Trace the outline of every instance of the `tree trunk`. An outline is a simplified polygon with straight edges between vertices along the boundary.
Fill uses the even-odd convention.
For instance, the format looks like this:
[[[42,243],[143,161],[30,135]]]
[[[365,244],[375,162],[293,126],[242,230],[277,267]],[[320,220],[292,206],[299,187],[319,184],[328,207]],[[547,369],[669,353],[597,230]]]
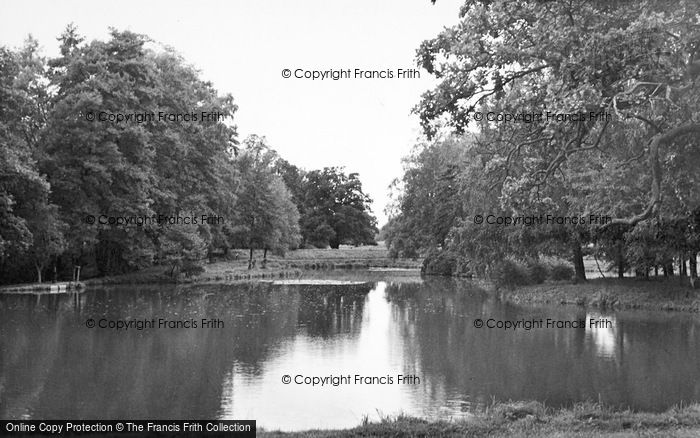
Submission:
[[[575,282],[579,282],[586,281],[585,270],[583,259],[583,253],[580,245],[578,242],[574,242],[572,247],[573,253],[573,262],[575,270]]]
[[[268,249],[266,248],[265,247],[264,252],[262,264],[262,269],[264,269],[266,268],[267,260],[266,256],[267,256]]]
[[[39,264],[35,264],[36,269],[37,273],[37,281],[38,283],[42,283],[42,268]]]
[[[691,253],[689,259],[689,270],[691,287],[695,288],[695,283],[698,275],[697,272],[697,254],[693,253]]]
[[[624,274],[625,270],[623,252],[622,242],[618,242],[617,255],[618,278],[624,278]]]
[[[599,262],[596,255],[594,253],[594,257],[596,264],[597,268],[602,278],[606,278],[599,264]]]
[[[671,262],[667,263],[663,266],[664,274],[665,277],[673,276],[674,275],[674,271],[673,264],[674,263]]]
[[[248,268],[249,270],[252,269],[253,264],[253,249],[251,246],[249,253],[249,261]]]
[[[683,253],[679,253],[679,275],[682,277],[687,276],[687,270],[685,256]]]
[[[678,258],[678,264],[679,280],[679,284],[683,285],[685,270],[685,262],[682,253],[679,253]]]

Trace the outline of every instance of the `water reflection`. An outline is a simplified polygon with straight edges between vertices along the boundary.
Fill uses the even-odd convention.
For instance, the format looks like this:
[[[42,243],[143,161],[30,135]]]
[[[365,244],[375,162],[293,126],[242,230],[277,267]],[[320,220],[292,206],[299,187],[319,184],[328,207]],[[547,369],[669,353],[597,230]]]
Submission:
[[[239,418],[257,418],[260,424],[283,429],[301,429],[315,427],[345,427],[359,424],[365,414],[376,419],[381,412],[388,414],[413,408],[410,389],[397,385],[349,385],[335,386],[285,385],[280,382],[283,375],[290,375],[293,379],[314,376],[350,376],[354,380],[356,374],[364,376],[385,376],[403,372],[404,366],[400,335],[390,316],[384,296],[385,284],[380,282],[368,296],[357,297],[343,306],[335,305],[329,313],[333,320],[342,322],[335,326],[334,335],[318,340],[316,332],[305,327],[304,318],[295,339],[287,345],[283,354],[267,362],[265,372],[259,379],[252,379],[243,373],[232,371],[226,386],[229,390],[223,402],[223,416]],[[328,314],[321,317],[324,321]]]
[[[618,323],[616,316],[610,315],[605,316],[600,313],[594,312],[590,312],[586,314],[586,321],[602,321],[598,326],[586,327],[586,336],[594,346],[597,356],[610,359],[621,358],[621,355],[617,357],[616,353],[622,353],[625,347],[621,344],[618,349],[617,329]]]
[[[402,281],[371,283],[371,291],[325,286],[274,286],[270,284],[242,284],[231,286],[112,288],[78,295],[0,296],[0,418],[222,418],[255,419],[266,428],[295,429],[355,426],[366,414],[371,418],[400,412],[429,417],[461,417],[474,405],[496,400],[537,399],[552,405],[567,405],[584,399],[648,410],[662,410],[674,404],[700,400],[698,316],[675,313],[602,313],[567,307],[522,307],[503,303],[465,281],[441,279]],[[195,320],[217,318],[225,321],[222,329],[164,329],[115,331],[85,328],[87,318]],[[377,376],[418,375],[419,385],[349,385],[316,387],[282,383],[281,377],[347,375]],[[609,320],[611,325],[603,328],[513,330],[474,328],[475,318],[516,321],[520,319]]]
[[[675,403],[700,399],[700,370],[697,366],[700,350],[697,340],[698,318],[691,315],[660,313],[622,313],[615,315],[588,313],[581,309],[564,307],[529,308],[501,303],[472,290],[455,293],[462,286],[450,280],[434,280],[422,285],[407,285],[387,288],[388,298],[395,306],[398,323],[404,327],[406,356],[421,364],[435,388],[429,396],[434,399],[434,406],[457,404],[465,408],[474,403],[488,403],[493,396],[498,400],[538,399],[553,405],[569,405],[577,401],[590,400],[648,410],[662,410]],[[476,318],[514,321],[520,319],[590,320],[603,318],[611,322],[611,328],[507,330],[499,329],[474,329],[473,322]]]

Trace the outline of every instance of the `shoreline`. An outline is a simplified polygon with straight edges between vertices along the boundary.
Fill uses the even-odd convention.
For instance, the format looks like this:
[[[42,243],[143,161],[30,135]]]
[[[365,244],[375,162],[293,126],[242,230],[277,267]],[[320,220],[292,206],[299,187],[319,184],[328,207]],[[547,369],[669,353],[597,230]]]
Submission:
[[[454,421],[441,420],[431,421],[415,417],[403,416],[384,418],[376,422],[366,422],[354,428],[343,429],[310,430],[290,432],[258,430],[258,436],[270,438],[282,437],[286,438],[303,437],[321,438],[330,437],[388,437],[403,436],[426,437],[434,436],[451,437],[475,436],[482,437],[587,437],[617,437],[658,436],[679,437],[700,436],[700,403],[679,407],[674,407],[662,413],[636,412],[611,408],[593,403],[580,403],[570,408],[552,409],[539,402],[496,403],[474,412],[471,419]]]
[[[267,268],[247,269],[247,260],[240,259],[216,261],[204,264],[205,271],[198,276],[173,278],[166,275],[164,266],[156,266],[130,273],[112,276],[90,278],[81,282],[33,283],[0,286],[0,293],[63,293],[75,291],[83,291],[91,286],[168,284],[177,285],[222,284],[242,282],[299,279],[308,273],[369,270],[390,271],[396,270],[420,276],[425,279],[438,278],[442,276],[420,275],[420,260],[387,258],[385,250],[353,249],[341,250],[298,250],[285,257],[269,257]],[[548,282],[536,285],[518,286],[511,289],[497,288],[489,281],[477,278],[466,280],[476,284],[490,294],[495,294],[498,299],[519,305],[569,305],[609,310],[643,310],[700,313],[700,291],[678,283],[678,277],[653,279],[649,280],[628,277],[623,279],[603,278],[591,279],[581,283],[559,282]],[[462,277],[441,277],[459,279]]]
[[[291,260],[286,263],[273,262],[266,268],[259,268],[249,269],[226,262],[219,262],[205,265],[205,272],[200,275],[191,277],[181,277],[176,280],[163,274],[161,269],[152,268],[148,270],[127,274],[89,279],[84,282],[87,286],[98,285],[139,284],[165,284],[182,285],[220,283],[228,283],[282,279],[298,279],[303,277],[305,273],[317,272],[358,271],[377,269],[408,271],[420,274],[419,268],[414,269],[405,267],[407,263],[390,263],[375,260],[337,263],[320,259],[315,261],[300,262],[296,260]]]
[[[85,288],[85,283],[83,282],[66,281],[60,282],[56,282],[46,281],[48,282],[36,283],[30,283],[10,285],[0,286],[0,293],[13,294],[33,294],[37,293],[46,294],[56,294],[72,292],[82,292]]]
[[[258,266],[248,270],[248,251],[233,250],[228,257],[201,262],[204,270],[201,274],[192,276],[180,275],[174,278],[167,274],[168,267],[161,265],[152,266],[137,271],[116,275],[85,277],[80,283],[85,286],[95,286],[141,284],[167,284],[180,285],[241,282],[260,280],[289,279],[299,278],[306,272],[330,271],[337,270],[341,271],[383,269],[394,269],[420,272],[421,259],[391,259],[388,255],[388,250],[381,246],[366,246],[362,247],[348,247],[337,249],[300,249],[291,251],[285,256],[269,255],[266,269],[261,267],[261,251],[257,249],[253,257]],[[49,282],[0,286],[0,293],[8,292],[12,289],[34,290],[38,291],[49,290]]]

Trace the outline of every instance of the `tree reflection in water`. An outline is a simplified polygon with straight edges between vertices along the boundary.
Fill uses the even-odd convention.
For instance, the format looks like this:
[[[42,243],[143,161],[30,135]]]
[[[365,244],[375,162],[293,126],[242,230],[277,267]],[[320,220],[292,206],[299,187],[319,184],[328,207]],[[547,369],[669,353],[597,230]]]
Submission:
[[[505,303],[467,281],[448,279],[369,283],[364,289],[322,286],[274,285],[269,283],[178,287],[111,287],[78,295],[0,296],[0,418],[257,418],[274,427],[299,428],[318,425],[317,417],[324,416],[330,428],[357,425],[364,414],[403,412],[423,416],[459,417],[474,405],[497,401],[536,399],[556,406],[591,400],[643,410],[663,410],[676,403],[700,400],[700,358],[699,321],[696,314],[588,311],[578,307],[525,307]],[[363,373],[368,375],[417,374],[421,385],[327,388],[323,389],[281,384],[280,377],[288,373],[312,374]],[[162,329],[118,331],[85,327],[87,318],[117,320],[159,319],[178,320],[216,318],[225,321],[221,329]],[[611,328],[507,330],[473,327],[475,318],[486,320],[552,319],[563,320],[606,318],[613,322]]]

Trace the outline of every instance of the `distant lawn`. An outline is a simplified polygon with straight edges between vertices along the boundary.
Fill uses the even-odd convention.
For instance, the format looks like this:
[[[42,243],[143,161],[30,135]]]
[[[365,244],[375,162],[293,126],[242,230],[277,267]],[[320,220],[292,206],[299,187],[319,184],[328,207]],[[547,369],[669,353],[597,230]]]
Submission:
[[[313,438],[332,437],[494,437],[498,438],[517,437],[567,438],[612,437],[618,438],[635,437],[700,437],[700,403],[679,409],[672,409],[664,413],[636,413],[628,411],[617,411],[588,403],[578,405],[571,409],[551,410],[536,402],[497,404],[475,413],[473,419],[462,421],[430,421],[404,416],[361,425],[352,429],[342,430],[314,430],[292,433],[259,431],[257,437],[309,437]]]
[[[288,251],[284,256],[276,255],[269,250],[267,256],[267,266],[263,268],[263,250],[254,250],[255,268],[248,269],[249,250],[245,249],[230,250],[227,258],[218,258],[212,261],[203,260],[204,273],[191,278],[180,277],[179,281],[190,282],[225,281],[266,278],[297,277],[305,270],[356,269],[365,269],[371,267],[420,268],[420,260],[398,260],[390,259],[386,248],[381,241],[378,246],[364,246],[356,247],[343,245],[338,249],[303,249]],[[86,284],[153,283],[172,282],[165,274],[167,266],[153,266],[136,272],[122,275],[87,280]]]
[[[337,249],[328,248],[322,249],[300,249],[288,251],[284,256],[276,255],[269,251],[267,256],[268,260],[302,261],[337,260],[352,260],[375,259],[389,259],[388,250],[381,241],[377,246],[362,246],[356,247],[348,245],[342,245]],[[249,249],[232,249],[228,258],[238,260],[248,260],[249,256]],[[253,258],[263,260],[263,250],[254,250]]]
[[[289,260],[312,260],[335,259],[367,259],[388,258],[388,250],[384,245],[382,241],[379,245],[373,246],[363,246],[357,247],[342,245],[337,249],[301,249],[288,252],[285,257]]]

